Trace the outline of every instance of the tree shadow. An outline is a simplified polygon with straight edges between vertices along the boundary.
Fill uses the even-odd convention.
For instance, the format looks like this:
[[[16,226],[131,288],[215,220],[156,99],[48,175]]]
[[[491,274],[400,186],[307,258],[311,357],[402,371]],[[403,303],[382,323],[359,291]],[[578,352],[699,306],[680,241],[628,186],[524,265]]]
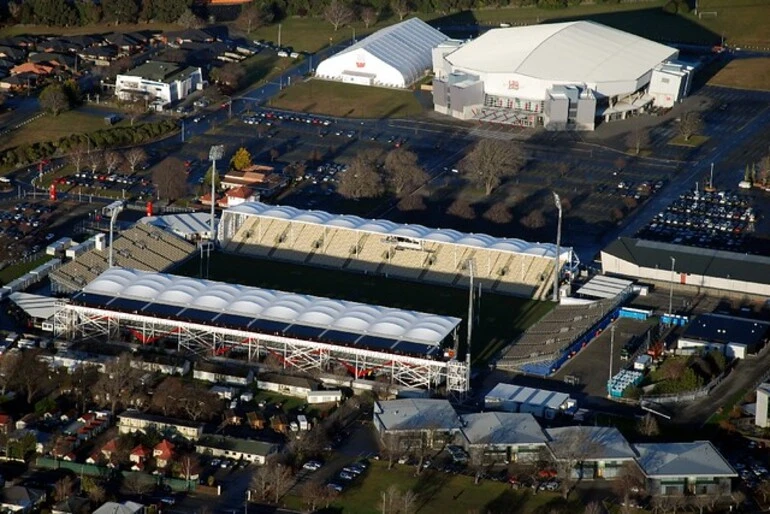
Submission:
[[[421,473],[417,482],[411,490],[417,494],[420,500],[420,505],[417,510],[419,510],[428,505],[435,495],[440,494],[451,478],[451,474],[435,472],[428,470]],[[463,491],[459,491],[454,494],[459,495]]]
[[[514,514],[525,511],[527,502],[530,496],[528,492],[523,493],[514,491],[512,488],[503,492],[485,505],[482,511],[491,514]]]

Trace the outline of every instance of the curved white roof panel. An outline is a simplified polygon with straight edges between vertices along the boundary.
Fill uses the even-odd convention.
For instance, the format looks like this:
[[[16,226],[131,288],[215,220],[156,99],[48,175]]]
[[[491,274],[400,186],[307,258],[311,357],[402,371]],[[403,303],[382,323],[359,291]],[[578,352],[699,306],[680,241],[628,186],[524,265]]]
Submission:
[[[371,233],[407,237],[420,240],[478,248],[550,258],[554,257],[556,249],[555,244],[545,243],[532,243],[519,239],[500,238],[484,234],[468,234],[449,229],[436,229],[414,224],[398,224],[388,220],[373,220],[350,215],[338,215],[320,211],[308,211],[289,206],[274,206],[259,202],[246,202],[226,210],[225,214],[242,214],[324,226],[337,227]],[[569,258],[571,248],[561,247],[562,258]]]
[[[82,289],[83,298],[93,295],[108,297],[104,302],[107,309],[118,308],[120,300],[128,300],[134,310],[142,301],[146,305],[141,311],[151,313],[153,305],[178,307],[177,316],[185,318],[185,310],[211,312],[211,321],[216,323],[219,316],[245,316],[244,327],[250,325],[256,320],[266,320],[292,326],[310,327],[323,330],[338,331],[393,340],[393,344],[402,340],[436,348],[461,322],[458,318],[306,295],[145,271],[121,268],[110,268]]]
[[[538,79],[569,82],[598,83],[638,79],[658,64],[679,54],[676,49],[598,23],[587,21],[569,22],[493,29],[446,56],[450,63],[463,69],[489,73],[514,73]]]

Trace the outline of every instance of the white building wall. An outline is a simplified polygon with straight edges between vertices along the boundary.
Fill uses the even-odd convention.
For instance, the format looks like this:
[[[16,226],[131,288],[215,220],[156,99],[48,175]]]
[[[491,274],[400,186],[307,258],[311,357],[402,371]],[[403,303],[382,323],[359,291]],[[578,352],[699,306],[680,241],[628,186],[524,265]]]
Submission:
[[[768,405],[770,402],[770,391],[763,388],[757,389],[757,397],[755,417],[755,425],[764,428],[770,427],[770,421],[768,418]]]
[[[361,49],[357,51],[335,55],[321,62],[316,69],[316,77],[342,81],[345,71],[370,74],[374,75],[374,85],[380,85],[390,87],[404,88],[408,86],[405,78],[400,71],[382,61],[365,50]]]

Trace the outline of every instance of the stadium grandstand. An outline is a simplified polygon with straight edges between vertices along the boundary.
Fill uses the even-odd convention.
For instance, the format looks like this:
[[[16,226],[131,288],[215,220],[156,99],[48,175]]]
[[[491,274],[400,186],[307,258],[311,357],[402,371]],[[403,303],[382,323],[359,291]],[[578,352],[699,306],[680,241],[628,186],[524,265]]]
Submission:
[[[276,357],[285,367],[302,371],[325,370],[332,366],[343,365],[355,378],[375,378],[383,373],[404,386],[432,388],[444,383],[449,393],[463,393],[468,390],[469,364],[455,358],[461,319],[452,317],[378,306],[125,268],[113,267],[101,274],[69,299],[58,301],[54,320],[54,332],[57,337],[78,340],[106,336],[137,340],[143,344],[156,344],[202,354],[217,355],[231,350],[245,353],[250,361],[269,355]]]
[[[564,304],[558,305],[507,347],[497,363],[497,368],[515,370],[537,375],[547,376],[557,371],[564,362],[575,355],[592,340],[600,334],[617,316],[618,309],[627,296],[623,294],[608,299],[576,304]]]
[[[195,245],[157,227],[147,224],[138,224],[133,227],[123,231],[114,240],[113,265],[147,271],[163,271],[191,257],[196,251]],[[51,273],[50,277],[53,292],[69,294],[78,291],[95,279],[108,268],[109,248],[101,238],[100,243],[86,252],[77,256]]]
[[[556,246],[552,244],[531,243],[518,239],[498,238],[483,234],[462,233],[454,230],[429,228],[421,225],[399,224],[385,220],[372,220],[350,215],[338,215],[320,211],[308,211],[286,206],[273,206],[258,202],[247,202],[224,211],[217,234],[223,251],[357,272],[376,274],[449,286],[467,286],[472,267],[475,281],[486,291],[537,299],[547,298],[554,279]],[[574,270],[577,262],[571,248],[561,248],[559,262],[563,273]]]

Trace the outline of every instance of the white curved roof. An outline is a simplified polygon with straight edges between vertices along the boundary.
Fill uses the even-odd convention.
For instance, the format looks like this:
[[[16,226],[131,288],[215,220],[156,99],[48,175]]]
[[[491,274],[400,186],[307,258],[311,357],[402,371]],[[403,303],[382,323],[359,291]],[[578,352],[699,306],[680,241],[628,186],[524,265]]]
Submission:
[[[414,224],[400,224],[387,220],[372,220],[350,215],[339,215],[321,211],[308,211],[289,206],[274,206],[259,202],[246,202],[226,210],[225,214],[243,214],[325,226],[337,227],[366,232],[397,236],[442,243],[544,257],[553,259],[556,249],[554,244],[546,243],[532,243],[519,239],[500,238],[484,234],[468,234],[449,229],[436,229]],[[572,248],[561,247],[562,258],[568,258]]]
[[[212,322],[219,315],[233,315],[280,322],[289,325],[295,325],[347,332],[433,346],[439,345],[461,322],[458,318],[326,298],[152,272],[121,268],[110,268],[82,289],[84,293],[179,307],[212,312]]]
[[[344,50],[328,58],[329,61],[349,53],[365,52],[399,71],[404,78],[405,84],[410,84],[422,76],[425,70],[432,66],[432,49],[449,38],[447,36],[418,18],[412,18],[379,30]],[[318,65],[318,73],[323,75],[324,61]]]
[[[468,70],[492,73],[515,73],[539,79],[568,82],[595,83],[629,80],[635,80],[647,73],[656,65],[679,54],[676,49],[600,24],[588,21],[571,22],[493,29],[449,54],[446,58],[452,65]]]

